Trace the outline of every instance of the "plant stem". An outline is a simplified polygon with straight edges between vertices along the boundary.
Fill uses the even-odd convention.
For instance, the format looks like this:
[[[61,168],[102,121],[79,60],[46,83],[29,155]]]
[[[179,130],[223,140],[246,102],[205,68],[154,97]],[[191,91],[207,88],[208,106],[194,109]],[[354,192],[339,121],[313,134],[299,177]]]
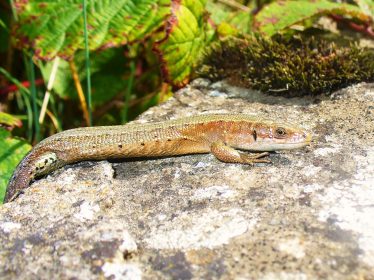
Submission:
[[[36,89],[35,80],[35,69],[33,60],[33,56],[34,52],[32,50],[29,55],[30,81],[30,86],[32,102],[33,110],[33,118],[35,134],[35,138],[36,142],[40,142],[40,126],[38,121],[38,117],[39,113],[38,114],[37,99]]]
[[[92,112],[91,91],[91,87],[90,66],[90,57],[88,41],[87,20],[87,5],[86,0],[83,0],[83,7],[84,27],[84,31],[85,51],[86,73],[87,79],[86,77],[87,83],[87,97],[88,113],[89,123],[88,121],[89,126],[92,126]]]
[[[13,0],[10,0],[10,4],[13,16],[16,22],[17,20],[18,22],[18,15],[17,15],[15,7],[14,2]]]
[[[47,88],[44,98],[43,103],[39,117],[39,122],[40,124],[43,123],[50,96],[50,92],[52,89],[54,83],[58,68],[59,62],[59,57],[56,57],[53,63],[52,69],[50,75],[48,82]]]
[[[82,86],[80,82],[77,70],[73,59],[69,61],[69,64],[73,78],[74,82],[78,95],[82,109],[83,113],[83,116],[87,126],[90,126],[90,121],[89,114],[85,97],[83,91]]]

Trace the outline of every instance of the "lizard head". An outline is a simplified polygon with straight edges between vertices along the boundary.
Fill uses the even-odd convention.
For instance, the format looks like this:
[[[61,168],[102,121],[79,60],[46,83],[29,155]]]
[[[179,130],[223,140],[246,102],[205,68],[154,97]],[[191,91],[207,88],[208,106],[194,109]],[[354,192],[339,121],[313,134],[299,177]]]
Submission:
[[[253,141],[250,145],[249,150],[258,151],[266,151],[285,150],[299,148],[303,147],[309,144],[312,138],[311,134],[304,130],[295,126],[288,124],[282,124],[274,122],[266,122],[262,123],[256,124],[252,127]]]

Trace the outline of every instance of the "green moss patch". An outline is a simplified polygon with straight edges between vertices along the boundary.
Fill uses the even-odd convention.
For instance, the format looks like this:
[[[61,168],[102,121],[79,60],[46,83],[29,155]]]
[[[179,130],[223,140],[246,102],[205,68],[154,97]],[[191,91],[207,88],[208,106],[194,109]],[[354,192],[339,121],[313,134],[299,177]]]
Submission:
[[[354,44],[342,47],[330,42],[320,40],[313,38],[304,40],[298,37],[290,39],[279,38],[275,39],[262,39],[243,40],[233,39],[224,41],[212,47],[206,54],[197,70],[198,75],[215,80],[226,79],[232,84],[253,88],[267,93],[291,96],[314,95],[322,93],[328,94],[335,90],[363,81],[374,81],[374,50],[360,48]]]

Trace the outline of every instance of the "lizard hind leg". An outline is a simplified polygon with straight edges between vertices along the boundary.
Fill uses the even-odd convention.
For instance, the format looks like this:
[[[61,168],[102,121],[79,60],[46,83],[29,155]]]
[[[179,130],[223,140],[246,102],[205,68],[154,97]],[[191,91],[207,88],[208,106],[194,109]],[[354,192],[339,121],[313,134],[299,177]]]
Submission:
[[[265,159],[261,158],[270,154],[266,152],[251,155],[249,154],[240,152],[229,146],[228,146],[221,141],[218,141],[211,144],[211,152],[215,157],[221,161],[229,163],[240,163],[244,164],[265,163],[269,163],[272,161]]]

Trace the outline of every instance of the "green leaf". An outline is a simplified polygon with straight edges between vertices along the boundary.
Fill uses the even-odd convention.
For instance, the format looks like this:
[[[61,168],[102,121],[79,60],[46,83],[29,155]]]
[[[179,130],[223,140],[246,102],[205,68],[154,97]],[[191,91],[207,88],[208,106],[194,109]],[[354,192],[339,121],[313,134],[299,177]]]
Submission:
[[[4,112],[0,112],[0,126],[3,125],[7,126],[11,128],[17,127],[21,127],[22,125],[22,121],[18,118],[12,115],[8,114]]]
[[[284,1],[274,2],[264,7],[255,17],[254,25],[260,32],[266,35],[271,36],[282,30],[302,21],[309,19],[315,16],[319,16],[329,14],[336,14],[357,19],[366,22],[370,20],[369,16],[363,13],[357,6],[341,3],[334,3],[326,0],[312,1],[303,0],[299,1],[294,1],[290,0],[288,1]]]
[[[206,22],[204,18],[204,9],[206,0],[186,0],[178,1],[174,0],[172,7],[172,13],[168,21],[165,38],[155,43],[155,51],[159,54],[162,65],[163,73],[166,80],[176,86],[181,86],[187,83],[194,63],[198,60],[206,43]]]
[[[42,59],[52,59],[57,55],[63,58],[71,58],[76,51],[84,48],[82,0],[32,0],[28,1],[16,0],[15,5],[19,19],[14,28],[15,37],[14,44],[21,49],[31,47],[35,48],[35,55]],[[163,25],[166,17],[170,10],[170,1],[166,0],[88,0],[87,12],[89,45],[90,50],[103,49],[115,46],[124,45],[144,38]]]
[[[27,142],[23,140],[17,139],[11,137],[10,132],[4,129],[0,128],[0,171],[1,169],[0,176],[0,204],[3,200],[5,195],[6,187],[11,176],[13,172],[17,165],[31,148],[31,146]]]

